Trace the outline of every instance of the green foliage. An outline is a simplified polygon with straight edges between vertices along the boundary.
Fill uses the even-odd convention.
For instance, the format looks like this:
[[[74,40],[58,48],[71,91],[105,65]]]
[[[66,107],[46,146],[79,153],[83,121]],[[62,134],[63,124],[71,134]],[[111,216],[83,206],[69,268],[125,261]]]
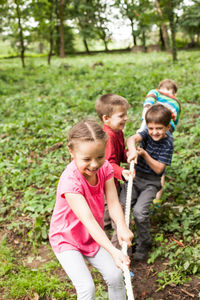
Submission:
[[[174,206],[176,205],[171,204],[171,207],[164,206],[164,212],[160,211],[160,217],[162,214],[162,221],[161,232],[154,237],[154,241],[156,246],[152,251],[148,263],[152,263],[159,257],[165,257],[168,261],[168,268],[158,273],[160,288],[165,288],[165,286],[172,283],[176,284],[180,284],[188,280],[188,275],[193,275],[200,274],[200,246],[199,242],[200,238],[200,206],[193,202],[188,200],[187,206],[183,204]],[[169,235],[169,238],[165,238],[164,235]],[[159,215],[155,218],[159,219]]]
[[[66,290],[72,289],[71,283],[67,282],[67,280],[62,284],[59,279],[56,275],[51,274],[52,270],[55,269],[55,264],[45,266],[45,269],[30,269],[18,263],[11,248],[8,247],[5,240],[0,244],[0,262],[1,260],[0,269],[0,288],[4,288],[5,299],[12,297],[12,299],[18,299],[23,296],[30,295],[28,296],[33,297],[33,294],[36,293],[42,297],[44,295],[56,297],[56,299],[67,299],[71,296]]]
[[[195,34],[199,35],[200,25],[200,5],[199,1],[194,1],[196,2],[192,4],[194,5],[186,6],[184,8],[184,12],[181,17],[179,21],[182,27],[189,35],[194,37]]]
[[[74,41],[75,39],[75,35],[72,27],[64,25],[64,44],[65,54],[73,54],[75,51]],[[54,46],[56,56],[57,55],[59,55],[59,36],[57,35],[56,37],[57,39]]]
[[[47,67],[44,58],[27,58],[27,69],[22,69],[18,59],[1,61],[0,85],[1,116],[0,131],[1,152],[0,157],[0,182],[1,186],[0,195],[0,225],[34,246],[38,243],[45,242],[47,238],[50,219],[55,202],[56,188],[59,177],[69,161],[69,155],[66,145],[67,132],[74,123],[85,117],[97,118],[94,108],[96,99],[103,94],[112,92],[124,96],[130,102],[129,118],[125,130],[125,137],[132,135],[139,128],[143,102],[148,91],[157,87],[159,82],[165,78],[172,78],[179,84],[178,97],[182,105],[180,121],[174,136],[175,147],[172,164],[167,170],[165,189],[163,196],[163,205],[151,219],[156,223],[153,233],[154,247],[150,254],[149,263],[153,263],[157,258],[168,260],[168,264],[159,276],[160,288],[172,282],[179,284],[192,275],[198,276],[200,272],[199,261],[200,213],[199,202],[199,172],[200,168],[199,155],[199,117],[198,113],[200,100],[198,79],[200,60],[198,52],[187,52],[179,53],[179,60],[176,64],[172,64],[170,56],[164,53],[138,54],[127,53],[122,54],[69,57],[61,61],[53,56],[51,66]],[[0,272],[2,276],[1,286],[10,297],[9,290],[12,285],[12,297],[21,297],[26,290],[39,293],[41,297],[53,291],[53,284],[56,299],[67,299],[65,290],[62,284],[53,276],[51,285],[47,278],[51,278],[51,271],[47,268],[41,272],[29,270],[17,262],[15,256],[6,245],[2,243],[1,250],[1,259],[4,263],[0,265]],[[95,276],[98,287],[96,296],[107,298],[100,279]],[[102,62],[102,66],[91,67],[95,62]],[[39,283],[35,285],[35,281],[42,281],[43,287]],[[30,286],[26,280],[26,276],[30,281]],[[21,281],[17,281],[17,274]],[[19,286],[18,291],[15,280]]]
[[[1,242],[0,247],[0,263],[1,261],[0,268],[0,276],[1,278],[7,274],[14,269],[13,268],[13,267],[15,259],[12,255],[12,250],[6,247],[6,243],[5,239]]]

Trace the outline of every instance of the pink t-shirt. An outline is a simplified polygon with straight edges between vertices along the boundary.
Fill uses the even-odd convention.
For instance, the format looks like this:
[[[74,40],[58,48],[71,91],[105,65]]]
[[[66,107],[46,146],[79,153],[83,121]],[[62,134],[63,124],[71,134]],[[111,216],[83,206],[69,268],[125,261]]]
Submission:
[[[56,202],[51,220],[49,237],[50,243],[54,251],[58,253],[68,250],[72,250],[72,249],[80,251],[83,255],[94,256],[99,249],[100,246],[93,239],[86,228],[75,215],[68,204],[67,200],[65,198],[65,193],[71,193],[80,194],[84,196],[95,218],[101,227],[104,228],[104,190],[105,182],[113,176],[113,169],[109,162],[105,161],[104,165],[97,171],[98,181],[97,186],[92,186],[78,170],[74,161],[72,161],[63,172],[60,178],[57,189]]]

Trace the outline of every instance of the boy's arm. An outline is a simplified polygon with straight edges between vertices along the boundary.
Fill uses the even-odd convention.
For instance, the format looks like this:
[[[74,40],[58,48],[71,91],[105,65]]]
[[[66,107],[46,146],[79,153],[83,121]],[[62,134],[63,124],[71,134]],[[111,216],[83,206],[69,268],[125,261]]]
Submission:
[[[142,113],[142,122],[139,129],[138,128],[137,133],[143,131],[145,129],[146,125],[145,117],[147,110],[152,106],[149,104],[144,104],[144,107]]]
[[[158,161],[153,158],[142,148],[138,147],[137,149],[138,153],[138,155],[140,155],[144,158],[146,162],[153,171],[159,175],[162,174],[166,166],[164,163]]]
[[[127,145],[128,149],[127,156],[127,161],[130,163],[131,160],[135,159],[135,163],[137,163],[137,159],[138,155],[136,147],[138,145],[136,144],[142,141],[142,137],[141,135],[137,133],[138,134],[136,134],[132,136],[127,139]]]
[[[143,104],[142,118],[142,122],[139,129],[136,131],[139,132],[144,130],[146,125],[145,118],[146,113],[149,108],[156,103],[157,97],[157,91],[155,90],[151,90],[147,95],[145,100]]]
[[[153,171],[158,174],[162,174],[166,166],[171,164],[171,161],[173,153],[173,140],[170,138],[168,138],[166,142],[159,150],[159,154],[157,158],[155,159],[150,156],[145,150],[139,147],[137,148],[138,154],[139,155],[143,156],[146,162]]]

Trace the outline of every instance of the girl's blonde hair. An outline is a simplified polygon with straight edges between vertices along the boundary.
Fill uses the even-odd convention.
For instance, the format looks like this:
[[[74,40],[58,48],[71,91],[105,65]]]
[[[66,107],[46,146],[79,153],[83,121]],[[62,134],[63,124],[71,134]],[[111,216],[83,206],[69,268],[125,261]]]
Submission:
[[[90,142],[98,140],[104,140],[106,143],[107,139],[107,134],[103,131],[101,126],[95,121],[90,119],[85,119],[75,124],[71,129],[68,134],[67,146],[71,149],[73,149],[75,144],[78,142],[86,142],[86,141]]]

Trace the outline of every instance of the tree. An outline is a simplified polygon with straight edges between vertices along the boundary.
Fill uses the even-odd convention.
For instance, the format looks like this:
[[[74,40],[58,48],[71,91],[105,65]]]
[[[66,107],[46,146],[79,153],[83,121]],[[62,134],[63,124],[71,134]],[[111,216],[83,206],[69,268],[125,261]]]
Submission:
[[[174,63],[177,59],[177,55],[176,38],[175,40],[176,34],[176,30],[178,19],[177,14],[176,16],[175,10],[179,9],[182,2],[181,0],[155,0],[155,4],[157,8],[157,11],[161,18],[161,25],[163,36],[165,42],[165,46],[167,46],[166,50],[172,53]],[[166,30],[166,27],[162,25],[166,25],[166,22],[168,22],[170,27],[171,35],[172,52],[170,48],[168,48],[167,37],[167,30],[165,33],[164,27]]]
[[[142,43],[143,41],[143,45],[146,49],[146,33],[150,28],[152,23],[153,17],[152,12],[152,8],[151,4],[149,0],[116,0],[114,3],[115,6],[119,8],[123,17],[127,18],[130,22],[132,34],[133,41],[133,45],[137,46],[137,39],[141,34]]]
[[[32,15],[37,23],[37,25],[34,29],[35,37],[36,40],[45,40],[47,41],[49,45],[48,60],[48,64],[50,64],[52,55],[53,55],[53,51],[55,38],[55,26],[57,21],[56,18],[56,1],[54,0],[32,0],[31,9],[32,7]]]
[[[59,24],[60,22],[59,26],[60,40],[60,58],[64,58],[65,56],[65,51],[64,47],[65,43],[64,40],[64,14],[65,4],[65,0],[60,0],[59,3]]]
[[[189,35],[191,39],[192,45],[195,45],[195,37],[197,42],[199,41],[200,31],[200,1],[194,1],[194,4],[190,6],[184,6],[183,9],[184,12],[183,13],[179,20],[179,24],[182,29]]]
[[[5,20],[5,16],[7,15],[7,11],[8,9],[6,5],[7,1],[5,0],[1,0],[0,3],[0,33],[3,32],[3,28]]]
[[[122,0],[116,0],[114,3],[115,6],[119,8],[121,13],[123,17],[128,19],[130,22],[132,35],[133,41],[133,45],[135,46],[137,45],[137,41],[138,31],[136,30],[137,24],[136,16],[135,11],[135,1],[133,0],[126,0],[120,1]]]
[[[73,3],[73,14],[72,12],[73,17],[76,21],[79,32],[81,37],[82,37],[85,48],[87,53],[90,53],[88,42],[89,39],[94,39],[96,35],[95,34],[95,21],[94,23],[95,17],[95,12],[94,8],[92,4],[94,0],[84,0],[80,1],[78,0],[74,0]]]
[[[108,28],[109,24],[109,16],[108,18],[109,11],[109,7],[106,1],[105,2],[101,1],[94,1],[93,5],[95,6],[95,13],[93,22],[95,27],[97,37],[99,37],[103,41],[105,48],[106,51],[108,51],[108,42],[110,39],[111,34],[110,33]]]
[[[175,36],[176,34],[176,30],[175,15],[174,11],[175,7],[175,0],[169,0],[168,3],[169,3],[168,10],[169,21],[170,25],[171,35],[172,47],[172,51],[173,61],[176,61],[177,59],[177,52]]]
[[[163,39],[165,48],[167,52],[171,52],[169,41],[169,39],[167,27],[166,20],[164,20],[163,13],[161,9],[160,4],[158,0],[155,0],[155,7],[156,5],[157,12],[160,17],[160,21],[161,37]]]
[[[22,23],[22,13],[20,5],[20,1],[18,0],[14,0],[14,1],[16,5],[16,12],[18,23],[19,39],[20,43],[21,53],[22,66],[25,67],[24,55],[25,49],[24,39],[24,35]]]
[[[29,43],[30,43],[31,39],[30,30],[31,32],[30,26],[28,22],[30,18],[30,2],[26,3],[26,1],[24,0],[9,0],[7,1],[2,1],[1,4],[1,9],[3,9],[6,13],[6,17],[2,18],[3,23],[2,24],[2,30],[7,31],[7,35],[11,40],[11,44],[13,48],[17,50],[20,54],[21,62],[22,62],[22,66],[25,67],[25,52]]]

